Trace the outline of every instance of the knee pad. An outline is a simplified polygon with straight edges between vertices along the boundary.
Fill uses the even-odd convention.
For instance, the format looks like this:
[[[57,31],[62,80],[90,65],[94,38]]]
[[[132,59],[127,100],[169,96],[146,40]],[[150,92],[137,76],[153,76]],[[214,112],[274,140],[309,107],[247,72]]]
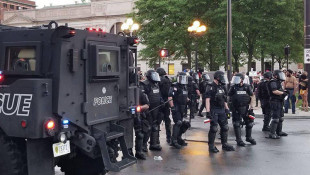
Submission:
[[[279,120],[279,122],[283,122],[284,120],[284,118],[282,116]]]
[[[157,125],[153,125],[152,127],[152,131],[155,132],[159,130],[159,126]]]
[[[279,119],[272,119],[272,122],[275,123],[279,123]]]
[[[233,126],[236,127],[240,127],[240,121],[235,121],[237,122],[233,122]]]
[[[135,135],[137,139],[143,139],[144,138],[144,134],[141,132],[136,132]]]
[[[218,131],[218,125],[212,125],[210,128],[210,132],[215,133]]]
[[[182,121],[180,120],[179,120],[174,124],[180,127],[182,125]]]
[[[228,132],[229,128],[228,125],[225,125],[221,127],[222,132]]]
[[[189,122],[187,121],[183,121],[183,122],[180,129],[181,133],[185,133],[191,126]]]
[[[246,127],[247,128],[253,128],[254,124],[255,123],[251,122],[247,124]]]

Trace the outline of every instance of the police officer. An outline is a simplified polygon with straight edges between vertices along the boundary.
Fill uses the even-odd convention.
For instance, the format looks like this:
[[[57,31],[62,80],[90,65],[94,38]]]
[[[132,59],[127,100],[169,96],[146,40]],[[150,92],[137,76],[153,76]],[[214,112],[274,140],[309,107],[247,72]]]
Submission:
[[[258,97],[261,103],[262,113],[263,111],[264,117],[264,124],[262,130],[263,131],[270,131],[270,126],[271,116],[270,99],[270,93],[268,88],[270,80],[272,79],[272,73],[270,72],[265,72],[263,75],[264,79],[262,79],[258,86]]]
[[[210,85],[210,78],[208,74],[203,74],[202,76],[202,80],[199,85],[199,89],[202,95],[202,103],[199,110],[198,116],[203,117],[205,117],[202,114],[202,112],[206,105],[206,98],[205,94],[207,86]]]
[[[136,152],[135,157],[139,159],[145,160],[146,158],[146,157],[142,151],[143,144],[143,140],[150,130],[150,126],[148,122],[146,117],[146,113],[149,108],[149,104],[150,104],[149,100],[146,94],[140,89],[139,94],[139,100],[140,104],[139,109],[141,111],[137,111],[137,114],[135,118],[134,119],[135,139],[135,148]]]
[[[157,68],[156,72],[159,74],[161,80],[159,84],[161,95],[163,99],[165,102],[168,101],[168,96],[171,85],[171,81],[167,75],[166,76],[166,71],[162,68]],[[167,104],[163,106],[160,110],[161,119],[163,119],[165,123],[166,135],[166,139],[167,143],[170,143],[171,139],[171,127],[170,112],[170,108],[168,102]]]
[[[196,95],[197,93],[196,98],[196,108],[195,113],[199,111],[199,105],[200,95],[201,93],[199,88],[200,78],[198,73],[194,73],[193,75],[194,81],[198,88],[199,94],[199,96],[196,91]]]
[[[232,82],[233,86],[230,89],[228,94],[229,98],[230,96],[232,101],[231,110],[232,108],[233,125],[236,138],[237,145],[240,146],[245,146],[245,144],[242,139],[241,136],[241,124],[242,118],[245,123],[246,127],[246,141],[251,143],[252,145],[256,145],[256,141],[251,137],[252,129],[254,123],[253,119],[249,118],[248,111],[250,105],[250,110],[253,110],[253,107],[251,105],[251,97],[253,96],[253,92],[251,86],[243,83],[245,77],[242,73],[238,73],[232,78]]]
[[[269,85],[270,95],[271,96],[270,100],[270,104],[272,111],[273,109],[272,115],[272,119],[271,123],[270,130],[269,138],[275,139],[279,139],[281,135],[282,136],[287,136],[288,134],[282,131],[284,113],[283,108],[284,102],[284,98],[288,95],[287,91],[283,90],[282,86],[282,82],[286,80],[285,74],[280,70],[275,70],[273,74],[273,78],[275,78],[270,81]]]
[[[196,84],[197,78],[199,81],[199,77],[197,73],[192,73],[193,77],[191,76],[188,77],[188,94],[190,101],[189,100],[190,117],[193,119],[196,112],[197,103],[197,99],[200,97],[200,93],[199,88],[197,82]]]
[[[226,83],[224,77],[224,72],[220,71],[216,71],[214,75],[214,79],[213,83],[209,86],[207,87],[206,94],[206,105],[207,117],[211,119],[210,128],[208,136],[209,140],[208,144],[209,146],[209,151],[215,153],[219,152],[219,151],[214,144],[215,139],[217,131],[218,131],[218,126],[219,124],[221,128],[220,133],[221,137],[222,149],[226,151],[234,151],[234,147],[228,144],[227,141],[229,127],[228,126],[228,115],[230,115],[230,112],[227,103],[227,99],[226,94],[227,96],[226,86],[225,88]]]
[[[141,82],[141,87],[143,91],[148,97],[150,101],[150,113],[149,122],[151,125],[150,148],[149,146],[150,151],[151,150],[159,151],[163,148],[160,145],[159,139],[159,135],[160,127],[159,129],[161,119],[158,117],[160,117],[159,113],[159,109],[152,110],[155,108],[159,106],[160,106],[162,100],[160,91],[158,83],[160,82],[160,78],[157,72],[153,70],[149,70],[146,74],[147,80]],[[144,141],[144,151],[147,144],[148,143]]]
[[[182,134],[184,134],[190,126],[189,122],[183,120],[185,113],[186,105],[188,100],[188,89],[187,91],[188,78],[186,74],[182,72],[178,75],[177,79],[177,83],[173,84],[173,85],[170,89],[168,99],[170,100],[169,102],[171,109],[173,119],[174,123],[172,136],[171,141],[171,146],[175,147],[175,148],[179,149],[183,146],[186,146],[187,144],[182,138]]]

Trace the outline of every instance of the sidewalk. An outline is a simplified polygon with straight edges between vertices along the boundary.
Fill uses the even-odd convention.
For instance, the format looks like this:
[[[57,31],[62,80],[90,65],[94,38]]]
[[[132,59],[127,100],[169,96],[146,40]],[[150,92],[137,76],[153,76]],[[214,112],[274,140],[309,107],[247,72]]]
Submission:
[[[294,114],[292,114],[292,110],[290,109],[289,108],[287,115],[286,113],[284,117],[288,119],[310,119],[310,112],[301,111],[298,106],[297,108],[296,106],[296,113]],[[259,107],[254,107],[254,109],[255,117],[259,118],[263,118],[262,109]]]

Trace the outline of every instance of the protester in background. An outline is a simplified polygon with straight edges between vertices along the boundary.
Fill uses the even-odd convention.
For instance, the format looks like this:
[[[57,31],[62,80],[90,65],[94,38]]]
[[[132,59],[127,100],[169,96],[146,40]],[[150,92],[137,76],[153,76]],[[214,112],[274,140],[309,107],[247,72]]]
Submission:
[[[307,72],[305,72],[301,75],[301,79],[299,84],[300,86],[300,95],[302,98],[302,103],[303,101],[302,107],[304,111],[308,112],[308,85]]]
[[[259,101],[257,90],[259,82],[259,78],[254,77],[253,83],[253,87],[254,87],[253,91],[255,95],[256,100],[256,104],[255,107],[258,107],[258,99]]]
[[[295,106],[296,96],[295,96],[297,88],[297,81],[295,77],[293,75],[293,71],[289,69],[288,69],[286,73],[286,80],[284,82],[284,87],[288,92],[288,97],[285,101],[285,109],[284,113],[288,113],[288,109],[290,105],[290,100],[291,102],[292,113],[295,114]]]

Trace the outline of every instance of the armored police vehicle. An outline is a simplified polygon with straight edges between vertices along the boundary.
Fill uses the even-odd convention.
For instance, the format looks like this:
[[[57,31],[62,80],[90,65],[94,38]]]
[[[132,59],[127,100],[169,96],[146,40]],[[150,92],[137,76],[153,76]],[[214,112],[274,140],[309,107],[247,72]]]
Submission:
[[[65,26],[59,26],[55,21],[41,27],[23,28],[0,26],[0,141],[0,175],[55,175],[54,168],[57,164],[66,175],[88,175],[103,174],[109,171],[118,171],[135,163],[137,159],[133,158],[128,150],[133,147],[133,122],[132,115],[135,111],[134,107],[138,104],[137,99],[137,52],[134,38],[105,33],[100,29],[89,28],[84,30],[78,30]]]

